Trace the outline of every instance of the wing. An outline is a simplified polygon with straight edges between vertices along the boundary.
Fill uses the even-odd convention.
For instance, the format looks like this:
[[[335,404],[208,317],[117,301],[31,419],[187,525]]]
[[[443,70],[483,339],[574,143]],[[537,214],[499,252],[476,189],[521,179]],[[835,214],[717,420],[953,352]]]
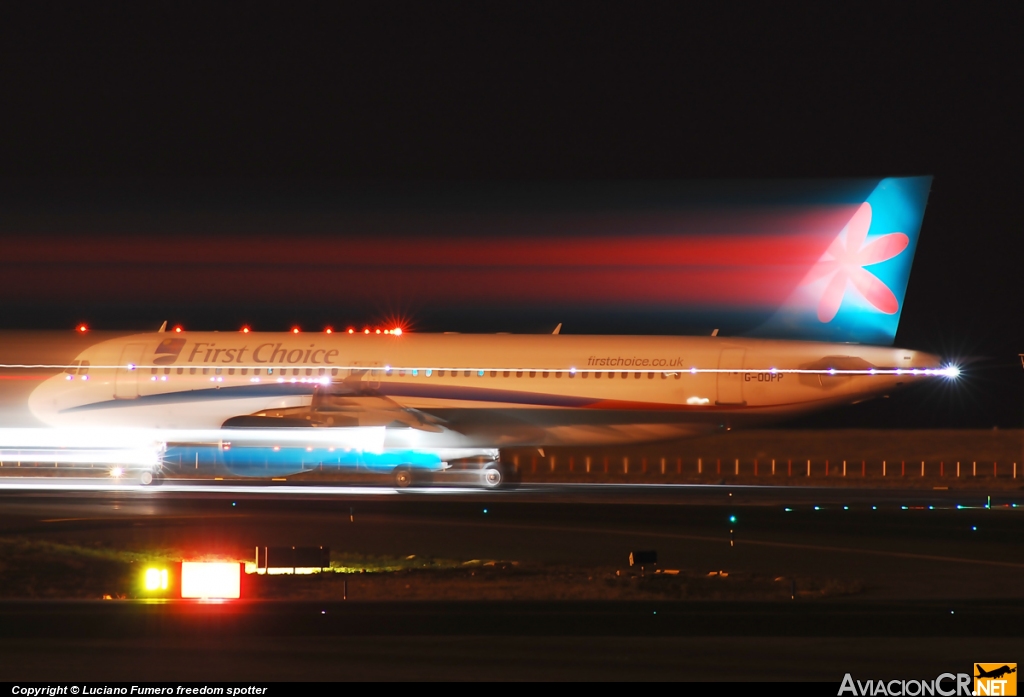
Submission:
[[[223,428],[274,427],[364,427],[372,426],[405,427],[437,433],[444,430],[445,423],[442,419],[415,409],[404,407],[367,385],[361,372],[342,381],[316,387],[309,406],[262,410],[253,414],[232,417],[223,423]]]

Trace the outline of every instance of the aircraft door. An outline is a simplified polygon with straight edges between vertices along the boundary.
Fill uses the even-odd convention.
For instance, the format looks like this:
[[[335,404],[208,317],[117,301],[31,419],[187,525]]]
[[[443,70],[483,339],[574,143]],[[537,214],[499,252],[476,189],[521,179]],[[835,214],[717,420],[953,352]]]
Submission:
[[[142,360],[146,348],[146,344],[127,344],[122,351],[115,374],[115,399],[133,399],[139,397],[138,386],[138,377],[140,373],[138,366]]]
[[[745,349],[723,349],[720,354],[719,369],[727,372],[717,372],[717,405],[744,405],[745,401],[743,397],[743,376],[742,370],[745,353]]]

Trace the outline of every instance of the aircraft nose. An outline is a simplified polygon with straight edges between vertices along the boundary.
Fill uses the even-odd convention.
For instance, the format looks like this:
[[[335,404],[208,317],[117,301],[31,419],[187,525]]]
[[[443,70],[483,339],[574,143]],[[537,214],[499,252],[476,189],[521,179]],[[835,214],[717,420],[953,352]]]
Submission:
[[[28,402],[29,411],[39,420],[49,425],[53,424],[59,410],[58,397],[60,389],[66,382],[66,376],[58,375],[45,380],[30,394]]]

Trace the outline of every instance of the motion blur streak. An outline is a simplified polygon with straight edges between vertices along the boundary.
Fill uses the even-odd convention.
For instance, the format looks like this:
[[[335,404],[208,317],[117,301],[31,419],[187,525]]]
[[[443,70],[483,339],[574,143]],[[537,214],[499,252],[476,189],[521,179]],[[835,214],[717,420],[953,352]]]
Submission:
[[[696,186],[678,182],[645,184],[641,190],[591,185],[584,191],[530,190],[503,197],[481,190],[427,197],[423,191],[337,199],[313,220],[288,223],[286,236],[274,231],[273,214],[256,218],[228,214],[216,236],[197,234],[191,221],[170,215],[159,223],[138,221],[141,229],[90,237],[88,245],[67,231],[74,223],[58,215],[39,212],[30,219],[44,227],[50,244],[39,244],[29,229],[12,242],[0,263],[12,301],[52,302],[85,288],[90,302],[123,301],[123,288],[132,287],[134,303],[309,303],[309,288],[317,288],[316,302],[353,304],[411,298],[422,307],[509,309],[591,308],[612,303],[621,308],[700,313],[725,309],[743,315],[744,331],[754,331],[779,307],[793,306],[763,336],[790,337],[812,318],[806,314],[826,289],[828,320],[843,306],[846,279],[885,315],[898,315],[930,185],[929,176],[879,179]],[[876,321],[868,337],[842,330],[861,309],[847,301],[835,325],[820,330],[815,339],[891,342],[898,317]],[[162,233],[140,238],[147,225],[159,225]]]

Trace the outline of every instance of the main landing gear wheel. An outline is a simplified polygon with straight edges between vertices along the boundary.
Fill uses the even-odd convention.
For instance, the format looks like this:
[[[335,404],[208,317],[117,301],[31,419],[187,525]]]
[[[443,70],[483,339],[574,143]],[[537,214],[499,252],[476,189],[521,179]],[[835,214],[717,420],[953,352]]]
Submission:
[[[394,471],[394,482],[396,487],[401,488],[409,488],[414,482],[413,474],[411,470],[407,468],[401,468]]]
[[[153,473],[149,471],[145,471],[140,474],[139,479],[140,484],[144,486],[149,486],[153,484],[155,480],[155,477]]]
[[[484,487],[490,489],[498,488],[502,483],[504,478],[502,471],[498,466],[491,466],[484,469],[482,474],[481,481]]]

